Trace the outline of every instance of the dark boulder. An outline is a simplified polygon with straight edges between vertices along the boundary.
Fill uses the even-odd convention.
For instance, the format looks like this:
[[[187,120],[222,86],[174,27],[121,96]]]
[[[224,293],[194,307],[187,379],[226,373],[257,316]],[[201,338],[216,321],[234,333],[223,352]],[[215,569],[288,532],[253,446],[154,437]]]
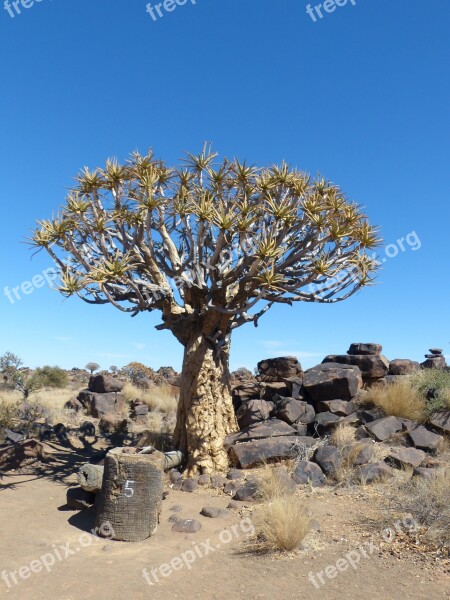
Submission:
[[[410,431],[408,435],[415,447],[429,452],[433,452],[437,450],[444,440],[443,436],[437,434],[428,430],[425,426],[420,426]]]
[[[315,487],[320,487],[326,484],[326,477],[321,469],[318,464],[308,461],[300,461],[296,466],[295,470],[292,476],[293,480],[298,484],[310,484]]]
[[[320,467],[325,474],[330,477],[335,478],[338,474],[342,467],[342,455],[337,447],[330,445],[326,445],[317,449],[314,454],[313,459]]]
[[[379,344],[371,343],[352,343],[347,353],[350,355],[380,355],[383,347]]]
[[[409,375],[416,372],[420,370],[420,365],[418,362],[407,359],[395,359],[390,361],[388,375]]]
[[[277,357],[279,358],[267,359],[259,362],[257,366],[260,381],[265,382],[278,382],[286,378],[290,378],[295,377],[300,379],[303,375],[303,370],[296,357]]]
[[[351,400],[362,386],[362,381],[361,374],[358,367],[333,363],[324,363],[313,368],[305,372],[303,383],[303,389],[306,394],[312,401],[317,402],[336,399]]]
[[[323,363],[336,363],[346,365],[352,365],[357,367],[360,369],[363,380],[372,380],[384,377],[388,374],[389,368],[389,362],[383,355],[330,355],[324,358]]]
[[[314,438],[298,436],[287,436],[267,439],[254,440],[246,443],[241,443],[233,445],[229,450],[232,461],[244,469],[253,467],[263,463],[284,458],[295,458],[298,454],[299,446],[308,447],[312,446],[317,442]]]
[[[268,420],[274,408],[274,405],[264,400],[254,399],[246,402],[240,406],[236,413],[237,420],[241,429],[248,427],[256,423],[263,422]]]
[[[89,384],[88,387],[89,391],[97,393],[102,393],[121,392],[124,386],[124,383],[113,378],[103,375],[92,375],[89,380]]]

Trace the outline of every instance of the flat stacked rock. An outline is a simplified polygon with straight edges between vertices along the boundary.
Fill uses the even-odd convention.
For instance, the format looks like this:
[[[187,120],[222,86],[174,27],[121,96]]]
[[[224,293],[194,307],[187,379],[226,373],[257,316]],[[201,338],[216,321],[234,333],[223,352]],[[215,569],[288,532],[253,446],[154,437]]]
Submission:
[[[435,369],[444,369],[446,366],[446,361],[443,355],[443,351],[444,350],[440,349],[433,348],[429,350],[430,353],[425,355],[426,360],[421,364],[422,368]]]
[[[360,370],[364,383],[371,383],[386,376],[389,370],[389,361],[381,354],[382,346],[378,344],[370,343],[352,343],[346,355],[328,355],[323,361],[323,363],[337,363],[345,365],[357,366]]]

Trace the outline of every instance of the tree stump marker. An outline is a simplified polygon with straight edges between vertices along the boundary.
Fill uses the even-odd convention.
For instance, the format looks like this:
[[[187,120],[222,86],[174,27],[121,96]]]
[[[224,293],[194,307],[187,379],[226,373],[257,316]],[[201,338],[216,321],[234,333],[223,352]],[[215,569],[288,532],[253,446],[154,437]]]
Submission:
[[[115,448],[106,455],[103,481],[98,506],[96,518],[96,531],[98,535],[120,541],[138,542],[148,538],[156,531],[159,521],[162,501],[164,466],[165,462],[164,455],[157,451],[150,454],[136,454],[128,448]]]

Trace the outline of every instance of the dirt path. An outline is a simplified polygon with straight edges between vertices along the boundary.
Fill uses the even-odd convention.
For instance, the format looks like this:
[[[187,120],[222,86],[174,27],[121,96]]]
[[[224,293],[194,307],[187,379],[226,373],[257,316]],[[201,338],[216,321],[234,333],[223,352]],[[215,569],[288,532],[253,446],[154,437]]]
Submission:
[[[0,580],[0,597],[23,599],[69,600],[170,599],[174,598],[215,600],[246,599],[285,599],[332,600],[355,599],[392,600],[436,600],[450,597],[450,577],[442,568],[409,553],[400,559],[388,553],[371,549],[368,541],[374,533],[362,525],[364,516],[370,509],[370,498],[362,494],[322,492],[310,500],[322,530],[314,534],[303,552],[291,557],[256,556],[240,551],[243,538],[242,514],[232,513],[227,519],[208,519],[198,515],[202,507],[208,505],[225,508],[230,500],[226,497],[171,491],[164,502],[161,522],[157,535],[143,543],[129,544],[102,540],[86,534],[93,525],[93,512],[76,513],[63,510],[67,485],[44,478],[37,479],[30,475],[11,474],[3,477],[0,495],[0,510],[2,529],[0,568],[5,578]],[[200,520],[203,528],[196,534],[172,533],[169,518],[175,514],[170,508],[180,504],[183,510],[176,515]],[[356,566],[341,571],[329,569],[330,580],[324,571],[350,553]],[[21,567],[39,568],[34,562],[44,556],[49,568],[39,572],[23,569],[24,580],[19,573]],[[175,560],[176,571],[165,573],[163,565]],[[322,573],[323,585],[315,574],[315,586],[309,573]],[[365,541],[366,559],[358,548]],[[143,576],[142,569],[147,569],[150,585]],[[196,552],[206,556],[191,559]]]

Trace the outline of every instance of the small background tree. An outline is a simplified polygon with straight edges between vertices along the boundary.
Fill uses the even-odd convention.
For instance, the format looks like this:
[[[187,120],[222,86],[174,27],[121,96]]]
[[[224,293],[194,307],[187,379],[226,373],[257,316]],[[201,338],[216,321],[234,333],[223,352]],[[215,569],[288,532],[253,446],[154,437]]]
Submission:
[[[92,375],[94,371],[100,369],[100,365],[94,362],[88,362],[85,367],[90,373]]]
[[[377,234],[358,205],[348,201],[337,186],[320,178],[312,180],[308,175],[286,165],[258,168],[236,160],[215,162],[216,156],[205,147],[200,156],[188,155],[182,168],[170,168],[150,151],[145,157],[135,152],[125,165],[109,159],[104,169],[83,169],[58,218],[40,222],[33,238],[33,244],[48,251],[60,270],[60,292],[66,296],[76,295],[91,304],[109,304],[134,316],[157,309],[162,312],[162,323],[156,329],[169,329],[184,347],[181,390],[174,441],[177,447],[189,455],[189,473],[226,470],[228,462],[223,443],[225,436],[237,428],[231,397],[229,366],[231,332],[247,323],[255,324],[275,303],[291,304],[296,301],[331,303],[343,300],[371,282],[377,263],[365,252],[378,244]]]

